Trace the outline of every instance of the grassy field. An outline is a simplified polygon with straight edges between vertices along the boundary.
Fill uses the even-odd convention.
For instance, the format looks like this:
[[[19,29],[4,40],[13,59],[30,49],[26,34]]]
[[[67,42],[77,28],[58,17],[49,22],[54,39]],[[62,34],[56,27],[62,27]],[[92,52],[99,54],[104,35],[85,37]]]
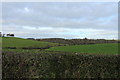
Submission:
[[[19,38],[11,37],[3,37],[2,40],[2,45],[3,49],[5,47],[15,47],[19,48],[24,47],[40,47],[51,46],[55,46],[59,44],[55,43],[43,42],[42,41],[40,42],[26,39]]]
[[[36,41],[18,38],[8,38],[4,37],[6,38],[2,38],[2,43],[3,47],[2,54],[2,76],[3,80],[5,78],[120,78],[119,73],[120,69],[118,65],[118,61],[120,60],[120,56],[118,55],[116,55],[118,49],[118,45],[113,43],[114,44],[99,44],[83,45],[65,46],[61,46],[57,47],[58,45],[59,44],[55,43]],[[51,48],[47,49],[22,49],[22,47],[44,47],[47,46],[52,46]],[[15,49],[9,49],[5,47],[18,47]],[[100,54],[106,54],[104,53],[111,54],[116,54],[114,55],[97,55]],[[76,52],[80,54],[75,54]],[[91,54],[91,53],[95,53],[96,54]],[[87,53],[89,54],[84,54]]]
[[[110,44],[101,44],[87,45],[79,45],[71,46],[67,46],[53,47],[48,50],[60,51],[71,52],[84,53],[93,53],[106,54],[118,54],[118,44],[116,43],[110,43],[112,44],[108,43]]]
[[[29,40],[20,38],[16,38],[12,37],[13,38],[9,37],[5,37],[3,38],[2,39],[2,43],[3,47],[2,45],[3,49],[5,47],[15,47],[19,48],[24,47],[34,47],[32,48],[37,47],[39,47],[52,46],[52,47],[43,51],[55,51],[70,52],[85,53],[89,53],[104,54],[118,54],[118,44],[116,43],[111,43],[105,44],[107,43],[103,44],[95,44],[89,45],[91,44],[87,45],[77,45],[69,46],[71,45],[67,46],[56,46],[59,44],[55,43],[47,42],[39,41]],[[22,52],[26,51],[26,50],[17,49],[15,50],[10,50],[13,51],[20,51],[18,52],[22,51]],[[34,51],[30,50],[27,50],[27,51],[34,52],[41,52],[38,50],[32,50]],[[8,50],[6,49],[5,49],[6,51]]]

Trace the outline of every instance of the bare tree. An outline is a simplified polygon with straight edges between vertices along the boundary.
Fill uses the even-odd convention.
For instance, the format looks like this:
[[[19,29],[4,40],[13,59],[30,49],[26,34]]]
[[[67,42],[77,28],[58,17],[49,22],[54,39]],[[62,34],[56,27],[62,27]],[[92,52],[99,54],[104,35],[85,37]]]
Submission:
[[[0,37],[2,37],[2,33],[0,31]]]

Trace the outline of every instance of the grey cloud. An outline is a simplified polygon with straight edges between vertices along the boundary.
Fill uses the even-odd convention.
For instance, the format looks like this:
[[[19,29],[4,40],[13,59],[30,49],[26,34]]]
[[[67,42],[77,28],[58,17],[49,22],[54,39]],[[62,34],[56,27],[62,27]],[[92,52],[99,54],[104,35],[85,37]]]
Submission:
[[[37,32],[37,33],[41,31],[42,32],[41,34],[45,33],[46,32],[51,32],[58,31],[55,29],[62,28],[68,28],[65,30],[63,30],[64,32],[68,30],[69,29],[72,33],[72,28],[73,30],[76,29],[102,29],[106,31],[108,31],[113,30],[117,32],[118,27],[117,23],[117,3],[82,3],[84,2],[80,3],[70,2],[72,3],[67,2],[55,3],[54,2],[52,3],[46,2],[48,3],[41,3],[43,2],[38,3],[30,2],[32,3],[22,2],[17,3],[11,2],[13,3],[3,3],[2,7],[2,11],[3,15],[2,14],[3,22],[3,30],[7,32],[8,31],[12,31],[16,33],[17,33],[17,30],[20,33],[24,32],[26,29],[29,32],[25,34],[27,34],[31,32],[33,32],[31,33]],[[31,29],[33,29],[33,27],[38,30],[35,31],[33,30],[28,30],[27,28],[24,27],[26,26],[31,27]],[[43,27],[49,28],[53,28],[51,29],[47,29],[41,30],[39,29]],[[55,36],[59,34],[57,34],[51,33],[52,36]],[[60,36],[66,36],[68,35],[60,34],[59,35]],[[12,26],[10,25],[13,24]],[[44,34],[43,36],[45,36]]]

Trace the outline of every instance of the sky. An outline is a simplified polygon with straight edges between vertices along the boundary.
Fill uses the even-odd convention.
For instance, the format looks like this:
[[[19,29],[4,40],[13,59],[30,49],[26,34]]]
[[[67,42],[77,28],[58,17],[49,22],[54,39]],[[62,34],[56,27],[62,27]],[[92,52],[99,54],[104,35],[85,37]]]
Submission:
[[[2,5],[2,16],[1,15],[0,18],[0,24],[2,24],[2,31],[0,32],[7,34],[7,33],[11,33],[15,34],[16,37],[27,38],[64,38],[68,39],[79,38],[84,38],[86,37],[90,39],[117,39],[118,37],[118,3],[116,2],[3,2]],[[1,18],[1,16],[2,17],[2,21]]]

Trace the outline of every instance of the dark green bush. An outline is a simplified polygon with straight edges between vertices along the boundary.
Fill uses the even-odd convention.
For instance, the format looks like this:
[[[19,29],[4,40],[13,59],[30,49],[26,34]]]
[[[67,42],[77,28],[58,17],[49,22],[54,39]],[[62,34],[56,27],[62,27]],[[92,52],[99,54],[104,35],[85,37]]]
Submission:
[[[37,54],[39,53],[23,53],[7,52],[3,52],[2,57],[2,74],[3,78],[100,78],[116,78],[120,77],[119,72],[120,68],[119,70],[118,60],[120,60],[120,56],[118,55],[102,55],[84,54],[66,53],[65,51],[64,53],[58,52],[52,52]]]

